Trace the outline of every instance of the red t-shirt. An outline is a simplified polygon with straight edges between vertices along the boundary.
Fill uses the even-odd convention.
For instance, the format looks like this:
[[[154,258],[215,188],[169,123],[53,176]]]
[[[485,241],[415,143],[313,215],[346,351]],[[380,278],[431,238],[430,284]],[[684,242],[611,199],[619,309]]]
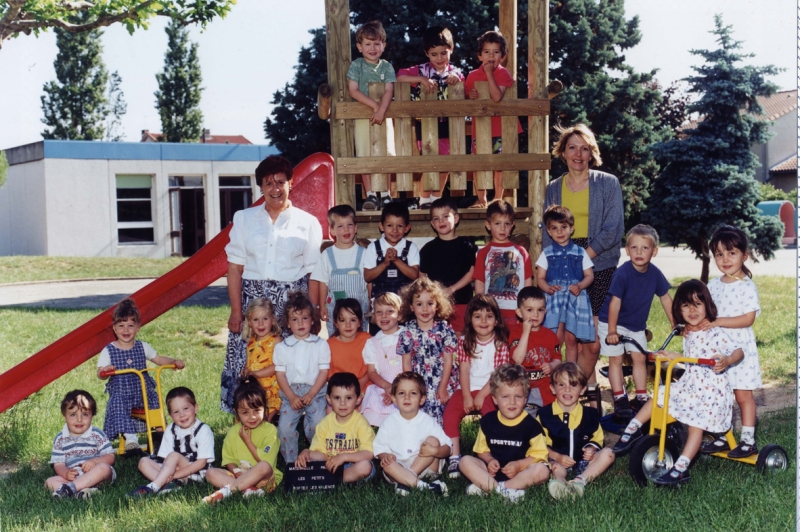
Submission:
[[[544,364],[550,362],[555,359],[561,360],[561,355],[559,349],[559,342],[555,333],[547,327],[541,326],[538,331],[530,331],[528,338],[528,348],[522,365],[529,371],[534,371],[541,370]],[[522,325],[520,324],[516,327],[510,328],[509,341],[509,348],[512,355],[519,343],[522,332]]]
[[[470,72],[467,77],[465,83],[465,95],[469,99],[469,93],[475,86],[475,82],[480,81],[487,81],[487,76],[482,67]],[[509,71],[502,66],[498,66],[494,72],[494,78],[498,86],[503,87],[509,87],[513,86],[515,82]],[[501,117],[494,116],[492,119],[492,137],[498,137],[502,136],[502,124]],[[475,138],[475,125],[473,120],[472,131],[472,137]],[[521,126],[518,122],[518,134],[523,131]]]
[[[517,308],[517,297],[519,292],[524,286],[524,281],[533,276],[531,259],[526,249],[511,242],[501,243],[491,242],[480,250],[477,255],[473,276],[473,280],[483,281],[485,285],[485,293],[494,297],[501,310],[513,310]]]

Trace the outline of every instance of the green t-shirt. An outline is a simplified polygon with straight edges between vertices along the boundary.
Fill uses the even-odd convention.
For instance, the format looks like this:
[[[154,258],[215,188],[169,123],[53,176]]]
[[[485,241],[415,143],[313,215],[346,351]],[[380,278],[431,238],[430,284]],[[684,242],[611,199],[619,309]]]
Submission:
[[[382,59],[375,65],[369,63],[361,57],[351,63],[347,75],[347,79],[359,82],[359,91],[366,95],[369,95],[368,88],[368,83],[391,83],[396,82],[396,77],[395,72],[390,63]]]
[[[257,450],[260,460],[265,461],[271,465],[274,471],[275,485],[279,484],[284,474],[276,469],[276,462],[280,445],[276,427],[265,421],[258,427],[251,431],[251,440]],[[241,467],[241,461],[249,462],[251,466],[255,465],[256,461],[240,436],[241,423],[237,423],[227,431],[222,450],[222,468],[232,463],[237,467]]]

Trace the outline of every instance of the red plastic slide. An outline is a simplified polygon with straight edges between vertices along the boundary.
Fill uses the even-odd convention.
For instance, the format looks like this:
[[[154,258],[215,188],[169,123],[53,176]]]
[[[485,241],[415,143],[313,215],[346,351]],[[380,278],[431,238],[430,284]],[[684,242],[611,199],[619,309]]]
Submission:
[[[109,343],[115,339],[111,326],[111,308],[4,373],[0,377],[0,412],[4,411],[96,355]],[[224,249],[229,241],[229,233],[232,226],[228,226],[190,258],[174,269],[149,284],[131,296],[141,311],[142,325],[151,321],[196,293],[227,273],[227,257]],[[294,169],[293,186],[290,196],[294,204],[317,217],[322,225],[324,235],[328,234],[327,210],[333,205],[334,161],[330,154],[318,153],[305,159]],[[263,203],[262,198],[253,205]]]

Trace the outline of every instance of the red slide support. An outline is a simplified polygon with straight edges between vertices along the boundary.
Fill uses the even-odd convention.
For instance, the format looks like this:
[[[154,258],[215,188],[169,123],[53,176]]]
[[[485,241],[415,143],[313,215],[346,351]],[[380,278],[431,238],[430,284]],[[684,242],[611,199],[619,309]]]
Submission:
[[[94,318],[4,373],[0,377],[0,412],[4,411],[96,355],[109,343],[115,339],[111,326],[111,308]],[[174,269],[149,284],[131,296],[139,307],[143,324],[148,323],[193,295],[227,273],[227,257],[224,249],[229,241],[231,224],[195,254]],[[317,217],[322,225],[324,235],[328,234],[327,210],[333,205],[334,161],[330,154],[316,153],[303,160],[293,171],[293,186],[290,196],[294,204]],[[262,197],[254,205],[263,203]]]

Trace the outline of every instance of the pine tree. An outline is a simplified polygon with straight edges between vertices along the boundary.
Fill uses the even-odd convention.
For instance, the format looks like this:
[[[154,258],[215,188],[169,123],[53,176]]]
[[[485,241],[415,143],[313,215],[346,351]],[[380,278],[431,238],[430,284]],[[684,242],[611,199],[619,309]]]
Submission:
[[[120,88],[122,80],[120,76],[116,70],[110,75],[108,92],[109,114],[106,120],[106,129],[104,137],[106,141],[118,142],[124,139],[124,132],[122,128],[121,121],[122,116],[127,113],[127,104],[124,99],[124,94]]]
[[[698,74],[685,79],[689,84],[689,92],[697,94],[700,98],[689,106],[689,112],[698,114],[700,118],[695,129],[684,130],[686,138],[673,140],[653,146],[654,155],[664,168],[655,183],[652,202],[644,218],[658,230],[663,239],[674,245],[685,243],[703,263],[701,279],[708,282],[710,255],[708,243],[715,230],[722,224],[734,225],[745,231],[750,239],[751,248],[766,259],[772,258],[774,251],[780,248],[783,225],[777,218],[760,216],[756,205],[760,198],[759,187],[753,176],[758,161],[749,148],[754,143],[763,143],[769,139],[768,123],[757,116],[763,112],[756,97],[774,94],[778,87],[764,78],[779,72],[774,66],[758,67],[737,65],[744,59],[753,55],[737,52],[742,42],[733,40],[731,26],[724,26],[720,15],[716,15],[714,32],[720,47],[715,50],[691,50],[692,54],[702,57],[707,64],[693,68]]]
[[[189,41],[188,31],[179,22],[172,20],[166,29],[168,40],[168,48],[165,54],[164,72],[156,74],[159,90],[154,93],[156,97],[156,108],[159,112],[162,124],[163,142],[196,142],[201,137],[203,116],[199,108],[203,88],[200,86],[202,79],[197,50],[198,45]]]
[[[57,80],[48,82],[43,87],[45,94],[41,96],[42,109],[44,114],[42,122],[50,128],[42,132],[43,139],[80,140],[102,140],[105,131],[104,122],[109,111],[106,90],[109,76],[101,57],[102,49],[100,38],[103,32],[96,30],[76,34],[56,28],[58,52],[54,64]],[[85,13],[75,17],[78,22],[86,17]]]

